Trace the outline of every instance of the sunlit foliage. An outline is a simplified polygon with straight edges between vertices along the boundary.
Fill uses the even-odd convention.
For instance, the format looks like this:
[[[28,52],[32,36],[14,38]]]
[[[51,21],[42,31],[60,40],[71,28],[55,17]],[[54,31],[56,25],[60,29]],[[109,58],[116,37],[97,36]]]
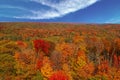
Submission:
[[[0,23],[0,80],[120,80],[120,25],[97,25],[93,24],[89,25],[81,24],[76,24],[54,23],[4,23]]]

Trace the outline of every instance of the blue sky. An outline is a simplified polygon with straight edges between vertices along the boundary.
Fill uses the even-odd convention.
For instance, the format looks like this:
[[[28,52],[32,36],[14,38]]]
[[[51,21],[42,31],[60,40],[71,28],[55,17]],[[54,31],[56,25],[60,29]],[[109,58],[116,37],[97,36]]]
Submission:
[[[0,0],[0,22],[68,22],[85,23],[116,23],[120,24],[120,0]]]

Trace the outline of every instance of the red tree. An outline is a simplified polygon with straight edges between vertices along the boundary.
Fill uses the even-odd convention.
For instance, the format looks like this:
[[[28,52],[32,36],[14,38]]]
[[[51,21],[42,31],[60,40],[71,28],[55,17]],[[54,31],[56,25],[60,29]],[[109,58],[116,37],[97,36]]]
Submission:
[[[54,73],[49,79],[50,80],[69,80],[68,76],[63,72],[62,71],[58,71]]]
[[[49,54],[50,45],[49,42],[48,42],[44,40],[38,39],[40,40],[34,40],[33,42],[35,50],[37,53],[41,50],[42,51],[47,55]]]

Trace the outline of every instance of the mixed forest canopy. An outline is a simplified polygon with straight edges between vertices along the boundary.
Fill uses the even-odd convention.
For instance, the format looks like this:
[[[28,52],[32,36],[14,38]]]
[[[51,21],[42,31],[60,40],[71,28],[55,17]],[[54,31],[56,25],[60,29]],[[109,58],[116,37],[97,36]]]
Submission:
[[[35,23],[31,22],[27,23],[21,22],[11,23],[7,22],[9,23],[0,23],[0,80],[120,80],[120,25],[118,24],[82,24],[62,23]]]

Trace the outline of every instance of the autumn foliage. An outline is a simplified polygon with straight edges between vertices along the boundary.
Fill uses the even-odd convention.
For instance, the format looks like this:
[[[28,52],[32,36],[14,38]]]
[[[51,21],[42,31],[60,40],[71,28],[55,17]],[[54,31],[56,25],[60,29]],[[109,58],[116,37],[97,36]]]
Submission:
[[[69,80],[68,76],[63,72],[61,71],[57,71],[48,79],[51,80]]]
[[[120,25],[115,24],[107,25],[108,24],[103,25],[99,25],[93,24],[89,25],[84,24],[80,24],[52,23],[0,23],[0,80],[120,80]]]
[[[34,47],[36,52],[39,52],[41,50],[46,54],[50,53],[49,52],[50,45],[49,44],[49,43],[45,41],[40,39],[41,40],[35,40],[33,41]]]

